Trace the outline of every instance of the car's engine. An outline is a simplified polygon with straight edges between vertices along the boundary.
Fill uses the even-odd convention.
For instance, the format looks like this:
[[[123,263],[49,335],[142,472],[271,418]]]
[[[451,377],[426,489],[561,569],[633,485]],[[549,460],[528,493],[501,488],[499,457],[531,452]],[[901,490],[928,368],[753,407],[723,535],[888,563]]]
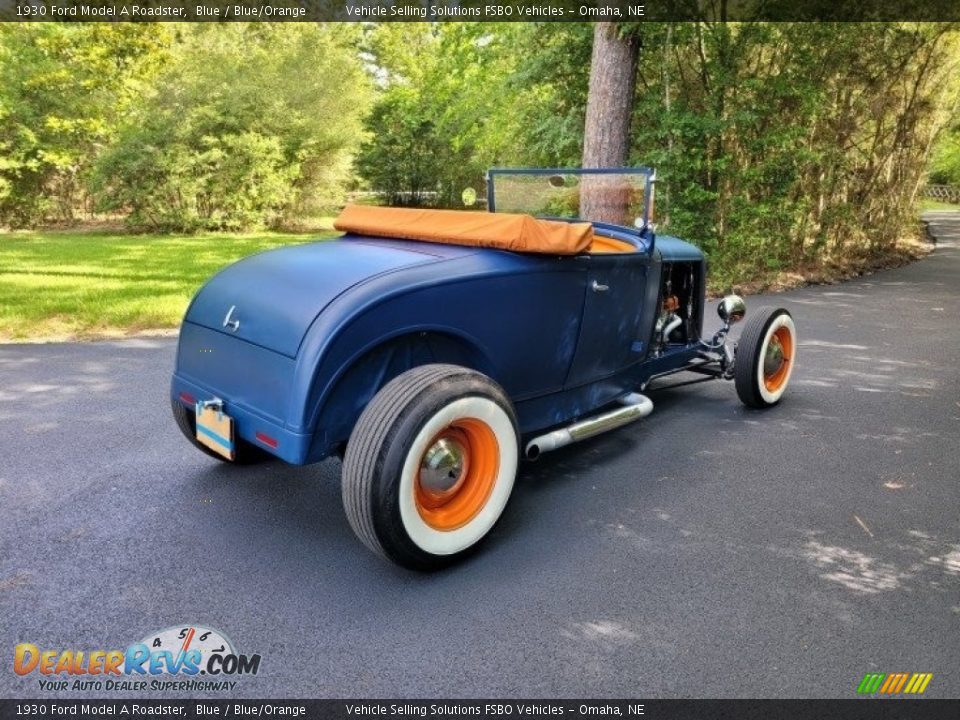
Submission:
[[[694,310],[697,273],[694,263],[672,263],[664,265],[661,277],[660,303],[654,330],[654,353],[661,354],[670,343],[688,343],[696,336],[696,326],[694,316]]]

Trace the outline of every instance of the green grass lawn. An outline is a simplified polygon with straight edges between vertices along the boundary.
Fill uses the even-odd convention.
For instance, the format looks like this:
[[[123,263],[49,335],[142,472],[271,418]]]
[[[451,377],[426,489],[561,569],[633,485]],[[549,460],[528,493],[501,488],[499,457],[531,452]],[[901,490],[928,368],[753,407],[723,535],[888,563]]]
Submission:
[[[192,236],[128,235],[122,233],[57,231],[0,233],[0,341],[36,339],[90,338],[178,327],[189,300],[202,283],[220,268],[237,259],[270,248],[336,236],[334,232],[306,234],[261,233],[253,234],[204,234]]]
[[[941,210],[960,210],[960,205],[945,202],[928,198],[922,198],[919,203],[919,207],[920,211],[925,211],[930,210],[934,211]]]

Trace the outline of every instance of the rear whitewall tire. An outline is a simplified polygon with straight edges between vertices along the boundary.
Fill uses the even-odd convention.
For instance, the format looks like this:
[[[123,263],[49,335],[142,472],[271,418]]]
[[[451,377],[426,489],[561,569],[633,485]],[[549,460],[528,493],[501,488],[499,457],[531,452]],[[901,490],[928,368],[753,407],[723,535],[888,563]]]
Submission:
[[[504,391],[492,379],[465,367],[437,364],[412,368],[385,385],[363,411],[350,436],[343,462],[342,496],[346,516],[357,537],[370,549],[403,567],[430,571],[451,564],[481,543],[501,517],[513,488],[519,459],[519,435],[513,407]]]

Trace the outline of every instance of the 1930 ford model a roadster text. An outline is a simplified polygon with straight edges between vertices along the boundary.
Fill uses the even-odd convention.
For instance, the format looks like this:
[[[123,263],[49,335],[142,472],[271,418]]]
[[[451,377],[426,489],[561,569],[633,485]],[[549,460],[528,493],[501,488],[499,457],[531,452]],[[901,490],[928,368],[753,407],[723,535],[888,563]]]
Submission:
[[[335,224],[347,234],[335,240],[282,248],[249,257],[219,272],[196,294],[183,321],[171,391],[173,414],[185,436],[208,455],[241,463],[272,455],[294,464],[309,464],[338,453],[343,456],[342,497],[351,527],[369,548],[402,565],[425,570],[446,565],[474,547],[498,521],[512,491],[519,461],[620,426],[650,414],[654,405],[642,393],[652,380],[683,371],[734,381],[738,396],[749,407],[764,408],[779,402],[789,382],[797,351],[795,324],[785,308],[764,308],[751,313],[737,344],[726,337],[731,324],[745,317],[744,301],[729,295],[718,304],[723,326],[712,338],[702,338],[705,291],[705,257],[694,245],[655,232],[652,223],[654,172],[644,168],[607,170],[490,170],[487,189],[489,213],[347,206]],[[575,219],[589,208],[615,223]]]

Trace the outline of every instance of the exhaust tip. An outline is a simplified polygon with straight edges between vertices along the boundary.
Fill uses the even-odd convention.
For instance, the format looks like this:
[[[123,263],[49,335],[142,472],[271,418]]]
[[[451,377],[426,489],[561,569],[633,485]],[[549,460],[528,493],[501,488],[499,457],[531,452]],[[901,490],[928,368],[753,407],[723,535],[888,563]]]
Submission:
[[[541,450],[538,444],[533,442],[526,446],[525,452],[525,456],[528,461],[534,461],[538,459],[541,454]]]

